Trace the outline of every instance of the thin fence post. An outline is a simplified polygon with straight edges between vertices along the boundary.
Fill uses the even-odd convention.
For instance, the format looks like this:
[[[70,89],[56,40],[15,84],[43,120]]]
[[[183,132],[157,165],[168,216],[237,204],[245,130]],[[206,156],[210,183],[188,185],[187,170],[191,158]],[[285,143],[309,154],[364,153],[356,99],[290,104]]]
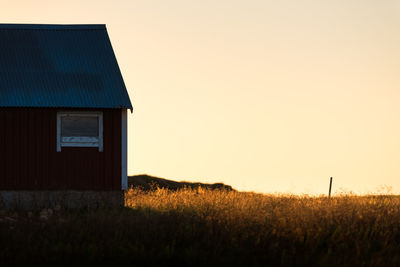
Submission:
[[[329,198],[331,197],[331,193],[332,183],[332,179],[334,178],[330,177],[330,181],[329,190]]]

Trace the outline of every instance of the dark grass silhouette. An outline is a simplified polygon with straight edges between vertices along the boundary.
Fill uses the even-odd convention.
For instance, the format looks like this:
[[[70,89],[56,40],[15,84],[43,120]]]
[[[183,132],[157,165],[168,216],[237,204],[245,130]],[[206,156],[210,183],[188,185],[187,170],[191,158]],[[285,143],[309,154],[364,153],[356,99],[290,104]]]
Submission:
[[[116,209],[74,210],[44,210],[31,213],[24,211],[0,212],[0,266],[20,265],[65,266],[97,264],[101,265],[176,266],[379,266],[400,266],[400,196],[365,196],[317,197],[278,195],[266,195],[225,190],[195,189],[190,188],[174,190],[156,188],[149,191],[131,189],[126,194],[126,208]]]

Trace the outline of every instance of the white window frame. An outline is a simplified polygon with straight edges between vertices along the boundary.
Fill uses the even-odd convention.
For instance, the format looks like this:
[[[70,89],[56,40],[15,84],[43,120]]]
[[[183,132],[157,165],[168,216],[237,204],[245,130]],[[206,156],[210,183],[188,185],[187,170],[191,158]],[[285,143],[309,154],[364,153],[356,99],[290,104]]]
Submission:
[[[103,150],[103,112],[85,112],[63,111],[57,113],[57,152],[61,152],[61,147],[97,147],[101,153]],[[98,117],[98,124],[99,130],[98,128],[99,137],[76,136],[72,137],[61,137],[61,121],[62,117],[67,117],[72,116],[77,117],[75,116],[90,117]]]

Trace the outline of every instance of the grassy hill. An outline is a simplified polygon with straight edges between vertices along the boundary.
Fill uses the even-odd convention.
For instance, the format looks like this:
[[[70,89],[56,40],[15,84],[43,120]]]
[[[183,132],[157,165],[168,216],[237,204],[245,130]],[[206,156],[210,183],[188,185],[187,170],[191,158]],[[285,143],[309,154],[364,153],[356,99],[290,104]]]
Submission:
[[[221,189],[230,191],[235,190],[231,186],[220,183],[209,184],[203,183],[183,182],[179,182],[157,177],[146,175],[148,174],[140,174],[142,175],[128,176],[128,187],[139,187],[143,190],[147,191],[151,189],[156,187],[163,188],[171,190],[176,190],[186,188],[190,188],[195,189],[200,187],[206,189]]]

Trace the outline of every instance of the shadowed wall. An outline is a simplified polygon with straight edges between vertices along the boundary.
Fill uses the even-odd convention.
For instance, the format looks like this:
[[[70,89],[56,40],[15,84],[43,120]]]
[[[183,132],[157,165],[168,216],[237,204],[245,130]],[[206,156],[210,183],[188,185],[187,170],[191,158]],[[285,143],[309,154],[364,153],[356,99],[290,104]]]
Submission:
[[[78,109],[32,108],[0,108],[0,190],[98,190],[102,191],[115,190],[121,190],[121,111],[117,109],[96,109],[92,111],[103,111],[103,139],[104,151],[99,153],[98,148],[74,147],[63,147],[61,152],[56,152],[57,111],[66,110],[83,111]]]

